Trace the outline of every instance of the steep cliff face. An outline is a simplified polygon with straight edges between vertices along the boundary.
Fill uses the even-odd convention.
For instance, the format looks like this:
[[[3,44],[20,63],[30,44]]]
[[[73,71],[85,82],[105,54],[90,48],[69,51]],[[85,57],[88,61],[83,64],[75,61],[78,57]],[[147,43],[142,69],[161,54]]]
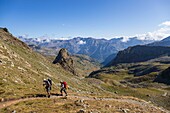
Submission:
[[[74,61],[73,60],[66,49],[64,48],[62,48],[59,52],[57,56],[53,62],[53,64],[59,63],[64,69],[70,72],[75,75],[77,75],[77,74],[74,67]]]

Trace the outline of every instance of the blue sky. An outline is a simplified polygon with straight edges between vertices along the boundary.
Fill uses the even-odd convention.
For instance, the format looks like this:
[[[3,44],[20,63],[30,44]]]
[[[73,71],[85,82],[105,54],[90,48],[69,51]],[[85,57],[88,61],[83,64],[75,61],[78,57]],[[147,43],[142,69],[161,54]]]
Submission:
[[[143,34],[156,33],[161,29],[168,26],[163,26],[163,23],[167,22],[169,26],[170,12],[169,8],[170,4],[170,0],[0,0],[0,27],[6,27],[16,36],[20,35],[27,34],[31,37],[37,37],[45,35],[57,37],[72,37],[81,36],[85,37],[108,38],[112,38],[116,36],[134,36],[139,34]]]

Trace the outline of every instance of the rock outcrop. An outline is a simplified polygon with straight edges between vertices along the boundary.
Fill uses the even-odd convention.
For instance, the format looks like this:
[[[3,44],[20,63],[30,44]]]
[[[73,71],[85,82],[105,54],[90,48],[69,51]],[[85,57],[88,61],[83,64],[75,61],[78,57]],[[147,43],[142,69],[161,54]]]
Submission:
[[[74,61],[73,60],[66,49],[64,48],[63,48],[59,51],[58,55],[53,62],[53,64],[59,63],[64,69],[70,72],[75,75],[77,75],[77,74],[74,67]]]

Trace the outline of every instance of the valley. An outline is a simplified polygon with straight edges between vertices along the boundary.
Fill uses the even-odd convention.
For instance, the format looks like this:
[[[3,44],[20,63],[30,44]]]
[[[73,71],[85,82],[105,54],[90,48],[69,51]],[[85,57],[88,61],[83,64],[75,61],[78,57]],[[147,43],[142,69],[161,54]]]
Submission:
[[[106,112],[110,113],[114,112],[123,113],[133,113],[137,112],[146,113],[168,113],[170,109],[170,86],[164,80],[169,81],[169,71],[168,66],[170,68],[169,47],[156,47],[138,46],[131,47],[120,52],[109,64],[104,67],[94,59],[84,55],[72,55],[65,49],[60,48],[61,52],[55,51],[56,54],[51,55],[44,54],[44,51],[40,49],[38,51],[29,47],[29,46],[15,37],[5,28],[0,28],[0,77],[0,101],[1,99],[0,108],[0,112],[9,113],[15,111],[25,113],[38,113],[45,112],[50,113],[57,112],[61,113],[67,112],[86,113],[101,113]],[[45,90],[43,86],[43,79],[47,78],[51,78],[53,82],[52,89],[52,97],[47,99]],[[58,96],[60,88],[60,81],[62,80],[67,81],[69,88],[67,97]],[[139,51],[139,57],[134,55]],[[143,52],[142,54],[139,50]]]

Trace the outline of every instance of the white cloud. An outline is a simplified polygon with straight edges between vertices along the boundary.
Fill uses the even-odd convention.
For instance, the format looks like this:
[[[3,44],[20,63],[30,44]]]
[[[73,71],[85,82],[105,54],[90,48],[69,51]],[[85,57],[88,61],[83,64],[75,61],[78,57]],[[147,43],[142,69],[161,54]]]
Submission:
[[[83,41],[81,40],[77,43],[81,45],[86,44],[86,41]]]
[[[27,34],[22,34],[24,35],[20,35],[17,37],[27,38],[30,36]]]
[[[162,23],[158,26],[169,26],[170,28],[170,21],[166,21]]]
[[[146,40],[161,40],[169,36],[170,36],[170,21],[165,21],[167,22],[164,22],[157,26],[161,27],[157,30],[152,32],[149,32],[145,34],[143,34],[135,35],[139,38],[137,39]]]
[[[123,37],[122,42],[126,42],[130,39],[128,38],[136,37],[141,40],[153,40],[158,41],[163,39],[169,36],[170,36],[170,21],[166,21],[158,25],[159,27],[159,29],[152,32],[148,32],[144,34],[137,34],[134,36],[120,36],[118,37]]]
[[[120,41],[125,42],[129,41],[129,38],[132,38],[128,36],[123,36],[123,39]]]
[[[72,38],[66,37],[62,37],[60,38],[53,38],[51,39],[62,40],[68,40]]]

